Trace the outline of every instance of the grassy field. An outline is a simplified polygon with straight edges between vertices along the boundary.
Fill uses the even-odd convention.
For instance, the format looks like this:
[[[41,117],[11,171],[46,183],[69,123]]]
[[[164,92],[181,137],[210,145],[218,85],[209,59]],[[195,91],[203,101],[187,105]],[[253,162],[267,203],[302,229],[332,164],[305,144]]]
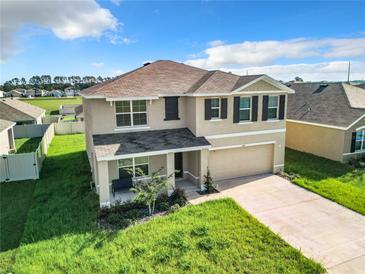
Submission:
[[[19,138],[15,139],[15,144],[17,151],[16,153],[22,153],[35,152],[42,138],[43,137],[37,137],[33,138]]]
[[[20,247],[0,254],[0,272],[12,271],[18,273],[134,273],[138,272],[157,273],[195,272],[218,273],[228,272],[251,273],[320,273],[324,270],[320,265],[306,258],[298,251],[290,246],[229,199],[209,202],[198,206],[189,206],[173,214],[156,218],[152,221],[115,232],[100,230],[95,223],[98,204],[97,196],[89,188],[90,174],[84,147],[84,135],[55,136],[49,150],[49,154],[44,163],[41,179],[37,183],[33,193],[32,203],[25,225]],[[7,207],[7,214],[12,215],[12,207]]]
[[[300,178],[295,179],[294,183],[306,188],[340,204],[353,210],[365,215],[365,169],[355,169],[348,165],[333,161],[323,158],[289,149],[286,149],[286,153],[285,168],[286,172],[291,172],[300,175]]]
[[[0,183],[0,190],[1,197],[0,206],[0,223],[1,227],[0,240],[0,251],[2,251],[18,247],[20,241],[22,237],[28,211],[31,205],[33,193],[35,186],[35,181],[28,181],[26,182],[18,182]]]
[[[81,104],[82,102],[81,96],[76,96],[78,97],[70,98],[61,98],[47,97],[39,98],[25,99],[21,99],[21,100],[33,105],[37,106],[46,110],[46,115],[55,115],[59,114],[59,109],[60,105],[69,104]]]

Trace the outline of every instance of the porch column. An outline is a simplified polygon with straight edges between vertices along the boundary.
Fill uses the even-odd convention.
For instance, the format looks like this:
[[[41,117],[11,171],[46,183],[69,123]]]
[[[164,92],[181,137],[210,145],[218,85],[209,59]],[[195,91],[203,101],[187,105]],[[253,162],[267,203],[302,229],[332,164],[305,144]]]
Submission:
[[[110,194],[109,181],[108,166],[108,162],[106,161],[98,161],[100,162],[96,162],[98,171],[97,173],[99,186],[99,191],[100,207],[109,206],[110,204]]]
[[[168,178],[168,195],[170,195],[175,187],[175,166],[174,153],[167,153],[166,156],[166,175]],[[169,176],[172,174],[172,175],[170,178]]]
[[[207,173],[208,167],[208,158],[209,150],[207,149],[203,149],[201,150],[200,151],[200,163],[199,168],[200,166],[200,173],[199,171],[200,177],[200,189],[203,190],[204,190],[204,177]]]

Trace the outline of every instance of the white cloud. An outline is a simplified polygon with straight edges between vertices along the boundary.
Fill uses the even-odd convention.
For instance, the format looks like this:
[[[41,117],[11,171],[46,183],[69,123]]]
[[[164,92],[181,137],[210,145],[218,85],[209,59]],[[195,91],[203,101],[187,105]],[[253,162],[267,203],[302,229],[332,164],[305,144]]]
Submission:
[[[365,56],[365,37],[353,38],[343,39],[337,38],[315,39],[308,39],[302,38],[280,41],[276,40],[258,41],[245,41],[241,43],[233,44],[228,44],[210,43],[211,46],[204,50],[205,58],[191,59],[186,61],[187,64],[209,69],[212,69],[223,66],[256,66],[269,65],[273,64],[280,59],[288,59],[295,60],[309,58],[344,58]]]
[[[104,63],[102,62],[92,62],[90,65],[95,68],[100,68],[104,67]]]
[[[98,3],[94,0],[83,0],[69,1],[65,2],[60,0],[46,1],[36,0],[38,1],[1,1],[1,26],[0,30],[1,34],[1,51],[0,60],[4,61],[19,51],[15,34],[23,25],[33,25],[49,29],[60,39],[67,40],[85,37],[92,37],[97,38],[101,36],[105,30],[116,30],[118,23],[117,19],[113,16],[109,10],[100,7]]]
[[[343,81],[347,80],[348,61],[333,61],[331,62],[325,62],[310,64],[306,64],[302,63],[298,64],[282,65],[256,66],[236,69],[224,68],[219,68],[225,71],[230,71],[235,74],[244,75],[248,72],[249,75],[258,74],[266,74],[276,79],[286,81],[293,80],[296,75],[302,78],[306,81],[320,81],[324,80],[331,81]],[[351,63],[351,70],[350,79],[355,80],[365,80],[365,61],[355,61]]]
[[[115,69],[117,70],[113,70],[110,75],[111,77],[115,77],[120,75],[126,72],[123,71],[125,70],[119,69]]]
[[[207,43],[207,45],[211,47],[215,47],[223,45],[225,43],[221,40],[214,40]]]
[[[126,37],[116,33],[109,33],[108,32],[107,37],[112,44],[117,45],[124,44],[126,45],[131,44],[137,42],[136,40]]]
[[[114,5],[119,6],[122,2],[124,0],[110,0]]]

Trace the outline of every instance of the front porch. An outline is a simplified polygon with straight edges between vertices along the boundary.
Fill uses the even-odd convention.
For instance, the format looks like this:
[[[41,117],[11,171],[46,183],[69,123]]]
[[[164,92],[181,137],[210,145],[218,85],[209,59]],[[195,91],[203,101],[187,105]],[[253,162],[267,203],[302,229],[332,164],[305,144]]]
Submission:
[[[94,168],[93,171],[95,186],[100,198],[100,206],[108,206],[118,201],[122,202],[133,199],[135,195],[129,190],[132,186],[134,180],[140,176],[136,170],[142,170],[144,175],[144,179],[148,179],[154,172],[159,171],[161,176],[167,177],[168,183],[168,194],[172,193],[173,189],[177,187],[185,188],[188,191],[197,191],[203,188],[204,175],[206,174],[208,167],[208,156],[210,145],[204,137],[196,137],[187,129],[174,129],[170,130],[146,131],[142,132],[104,135],[99,135],[93,136],[95,153],[93,164]],[[126,178],[129,183],[117,188],[116,187],[117,180],[121,181]],[[126,175],[128,169],[128,177]]]

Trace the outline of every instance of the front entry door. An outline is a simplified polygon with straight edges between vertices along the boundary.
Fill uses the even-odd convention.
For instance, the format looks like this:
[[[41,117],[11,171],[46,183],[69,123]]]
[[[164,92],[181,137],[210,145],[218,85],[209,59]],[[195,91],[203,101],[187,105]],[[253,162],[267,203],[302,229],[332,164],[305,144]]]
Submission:
[[[176,178],[180,178],[183,177],[183,155],[180,151],[180,153],[176,153],[174,154],[175,170],[176,170],[175,175]]]

